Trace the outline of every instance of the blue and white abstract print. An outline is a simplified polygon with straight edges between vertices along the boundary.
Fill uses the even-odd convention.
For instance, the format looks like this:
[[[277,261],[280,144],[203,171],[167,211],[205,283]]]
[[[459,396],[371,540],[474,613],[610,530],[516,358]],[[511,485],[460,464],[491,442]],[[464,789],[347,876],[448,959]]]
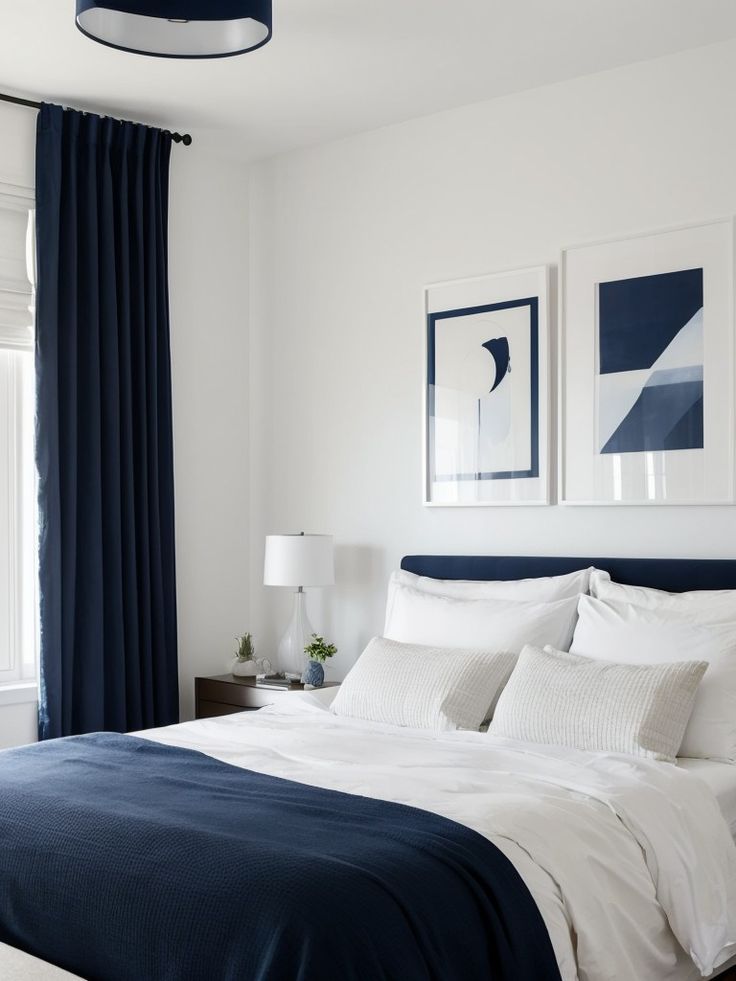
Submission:
[[[430,313],[428,317],[428,373],[429,469],[431,481],[436,483],[490,481],[537,478],[539,474],[539,357],[538,297],[528,297],[519,299]]]
[[[612,454],[704,448],[703,405],[703,268],[695,268],[660,274],[600,283],[598,287],[598,440],[600,454]]]

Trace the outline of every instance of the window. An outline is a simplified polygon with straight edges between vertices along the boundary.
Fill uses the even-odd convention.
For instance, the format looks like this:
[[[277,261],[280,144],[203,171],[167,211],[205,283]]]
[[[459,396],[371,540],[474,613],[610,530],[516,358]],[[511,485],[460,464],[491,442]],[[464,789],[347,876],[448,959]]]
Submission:
[[[34,425],[33,291],[29,261],[34,199],[29,191],[0,183],[0,694],[35,685],[37,670],[37,644],[36,495],[33,439]]]

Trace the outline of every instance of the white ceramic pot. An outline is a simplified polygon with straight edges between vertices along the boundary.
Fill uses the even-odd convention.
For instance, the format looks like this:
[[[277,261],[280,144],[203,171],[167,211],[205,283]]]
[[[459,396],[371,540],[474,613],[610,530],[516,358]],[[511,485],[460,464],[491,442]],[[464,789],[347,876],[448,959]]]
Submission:
[[[251,677],[256,676],[259,671],[259,667],[257,661],[253,659],[242,661],[236,658],[232,661],[231,672],[234,676],[247,677]]]

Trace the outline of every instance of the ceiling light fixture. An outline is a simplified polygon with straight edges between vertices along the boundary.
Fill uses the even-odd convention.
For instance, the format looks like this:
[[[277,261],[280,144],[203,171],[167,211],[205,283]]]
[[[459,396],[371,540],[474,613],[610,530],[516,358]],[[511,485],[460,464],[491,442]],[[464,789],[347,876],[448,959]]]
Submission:
[[[272,0],[76,0],[76,24],[80,31],[97,42],[126,51],[151,56],[177,58],[221,58],[245,53],[268,43],[272,33]]]

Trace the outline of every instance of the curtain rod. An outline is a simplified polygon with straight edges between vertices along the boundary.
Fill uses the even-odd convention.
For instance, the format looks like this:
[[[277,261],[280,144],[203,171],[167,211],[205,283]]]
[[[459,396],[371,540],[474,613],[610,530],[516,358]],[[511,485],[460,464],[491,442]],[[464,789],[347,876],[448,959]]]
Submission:
[[[23,106],[37,110],[41,109],[41,103],[36,101],[0,93],[0,101],[12,104]],[[181,143],[185,146],[189,146],[192,142],[192,138],[190,134],[182,134],[175,132],[171,134],[173,142],[177,143]]]

